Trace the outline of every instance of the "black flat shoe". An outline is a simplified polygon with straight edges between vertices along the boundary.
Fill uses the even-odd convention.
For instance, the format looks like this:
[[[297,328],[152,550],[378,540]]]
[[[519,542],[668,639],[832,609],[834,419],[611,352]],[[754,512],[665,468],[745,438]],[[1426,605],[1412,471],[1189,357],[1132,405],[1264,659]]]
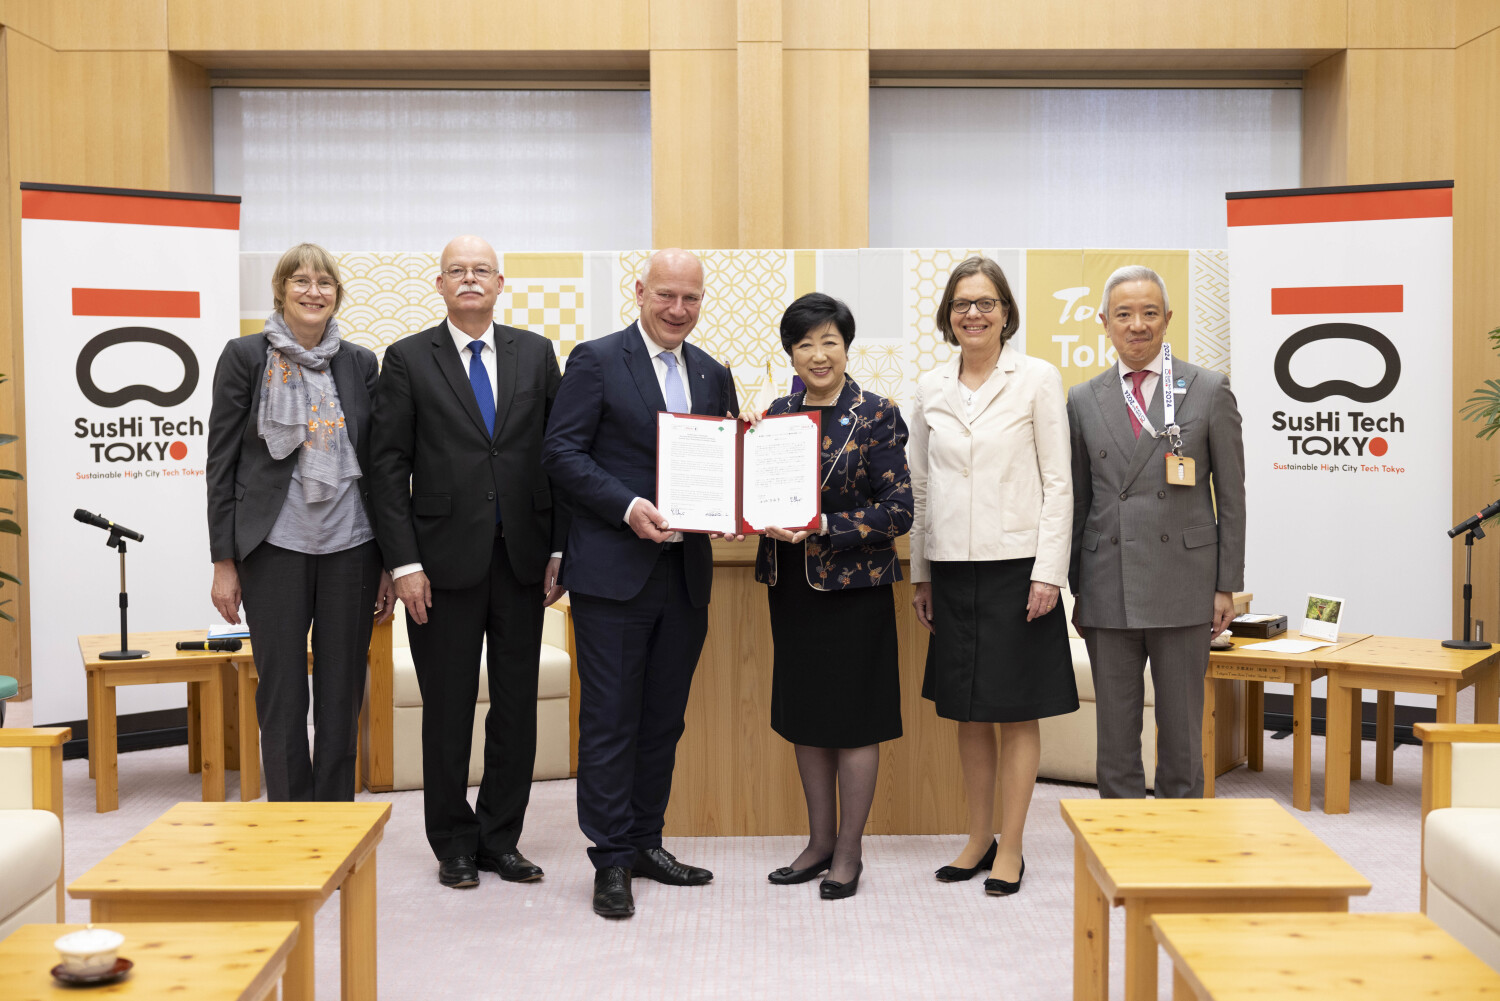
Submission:
[[[840,899],[851,897],[856,894],[863,866],[861,861],[857,866],[856,872],[853,878],[843,883],[827,879],[823,880],[820,886],[820,897],[825,900]]]
[[[935,871],[936,880],[946,882],[967,881],[974,877],[979,871],[991,869],[998,851],[998,841],[992,841],[991,847],[976,865],[970,868],[964,868],[948,865],[942,867]]]
[[[1017,879],[1013,882],[994,878],[986,879],[984,885],[985,891],[988,895],[999,896],[1016,894],[1019,890],[1025,871],[1025,863],[1023,857]]]
[[[503,880],[513,882],[527,882],[541,879],[544,874],[540,867],[531,862],[518,852],[511,852],[494,856],[478,855],[476,862],[479,869],[498,873]]]
[[[453,888],[468,888],[478,885],[479,879],[475,856],[459,856],[452,858],[439,860],[439,881],[442,885]]]
[[[633,916],[635,910],[631,886],[632,870],[618,866],[610,866],[597,871],[594,880],[593,909],[597,915],[608,918],[621,918]]]
[[[768,880],[774,884],[781,885],[799,884],[810,881],[829,868],[832,863],[832,855],[813,865],[802,869],[787,867],[779,868],[768,874]]]

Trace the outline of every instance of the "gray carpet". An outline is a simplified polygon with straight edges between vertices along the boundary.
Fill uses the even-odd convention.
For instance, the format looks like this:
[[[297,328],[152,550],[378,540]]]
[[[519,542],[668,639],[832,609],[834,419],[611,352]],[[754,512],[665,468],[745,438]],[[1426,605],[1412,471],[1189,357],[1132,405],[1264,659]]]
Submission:
[[[661,999],[816,998],[820,1000],[961,998],[1058,999],[1071,997],[1072,847],[1056,801],[1095,796],[1092,787],[1039,783],[1026,836],[1027,871],[1022,892],[1013,898],[987,898],[980,883],[938,884],[930,873],[955,855],[961,839],[950,837],[867,837],[864,874],[857,897],[828,903],[818,898],[817,883],[778,888],[765,881],[767,871],[790,862],[802,845],[797,838],[669,839],[668,847],[684,860],[713,869],[717,878],[706,888],[673,888],[636,880],[637,917],[608,923],[589,910],[592,874],[576,822],[573,781],[536,782],[521,849],[548,872],[539,884],[509,885],[487,872],[476,890],[456,891],[439,887],[422,828],[421,791],[360,797],[391,801],[394,809],[379,854],[379,989],[385,999]],[[1375,884],[1371,894],[1352,903],[1358,911],[1416,911],[1419,902],[1420,747],[1398,746],[1392,787],[1374,783],[1374,745],[1364,743],[1364,780],[1353,785],[1349,815],[1322,814],[1323,741],[1315,736],[1313,812],[1292,814]],[[86,761],[66,762],[66,872],[75,878],[178,800],[200,798],[199,779],[186,772],[186,749],[181,747],[123,754],[120,759],[120,811],[96,815]],[[1290,810],[1291,740],[1267,740],[1263,773],[1238,769],[1219,778],[1219,796],[1271,797]],[[318,995],[339,997],[337,901],[320,912],[317,934]],[[1114,992],[1120,992],[1122,914],[1116,910],[1112,930]],[[69,900],[68,920],[88,920],[87,903]],[[21,702],[7,724],[26,726],[29,706]],[[229,797],[237,799],[237,773],[229,773]],[[1471,719],[1472,699],[1465,699],[1458,718]],[[1171,996],[1164,962],[1162,996]]]

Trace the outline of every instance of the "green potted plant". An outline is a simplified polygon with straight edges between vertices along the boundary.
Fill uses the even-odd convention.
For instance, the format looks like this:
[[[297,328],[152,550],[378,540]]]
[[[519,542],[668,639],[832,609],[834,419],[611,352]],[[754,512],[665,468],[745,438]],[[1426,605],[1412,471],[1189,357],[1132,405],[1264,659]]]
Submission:
[[[1464,419],[1481,423],[1481,427],[1476,433],[1476,437],[1487,440],[1491,439],[1500,429],[1500,381],[1493,379],[1486,379],[1481,387],[1477,388],[1460,412]],[[1491,346],[1496,352],[1500,354],[1500,327],[1489,331],[1488,336]]]

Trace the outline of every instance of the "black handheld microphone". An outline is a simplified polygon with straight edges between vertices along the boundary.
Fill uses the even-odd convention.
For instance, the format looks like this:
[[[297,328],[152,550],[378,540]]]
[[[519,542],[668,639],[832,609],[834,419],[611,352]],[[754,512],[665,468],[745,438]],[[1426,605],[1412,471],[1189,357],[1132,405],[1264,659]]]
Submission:
[[[1485,520],[1500,513],[1500,499],[1490,505],[1449,530],[1447,534],[1452,538],[1476,528]]]
[[[117,533],[126,538],[140,542],[144,541],[143,535],[108,520],[101,515],[93,514],[83,509],[76,509],[74,517],[77,521]]]
[[[226,639],[211,639],[200,641],[180,641],[176,643],[176,650],[183,651],[239,652],[242,647],[242,641],[236,637]]]

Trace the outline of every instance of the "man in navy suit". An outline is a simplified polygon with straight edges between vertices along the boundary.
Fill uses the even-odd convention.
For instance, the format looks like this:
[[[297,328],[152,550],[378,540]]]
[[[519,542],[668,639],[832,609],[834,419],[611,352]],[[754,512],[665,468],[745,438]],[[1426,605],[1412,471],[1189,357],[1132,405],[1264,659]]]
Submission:
[[[697,257],[675,248],[653,254],[635,287],[640,320],[623,330],[574,347],[549,418],[542,463],[553,483],[566,494],[573,512],[560,579],[571,595],[581,693],[577,784],[580,827],[593,844],[588,853],[596,868],[593,909],[604,917],[627,917],[635,912],[630,879],[640,875],[671,885],[703,885],[713,878],[708,870],[683,864],[662,847],[661,833],[691,680],[706,634],[713,565],[710,541],[705,535],[677,533],[654,504],[658,411],[733,416],[739,409],[730,371],[686,340],[698,321],[705,275]]]

